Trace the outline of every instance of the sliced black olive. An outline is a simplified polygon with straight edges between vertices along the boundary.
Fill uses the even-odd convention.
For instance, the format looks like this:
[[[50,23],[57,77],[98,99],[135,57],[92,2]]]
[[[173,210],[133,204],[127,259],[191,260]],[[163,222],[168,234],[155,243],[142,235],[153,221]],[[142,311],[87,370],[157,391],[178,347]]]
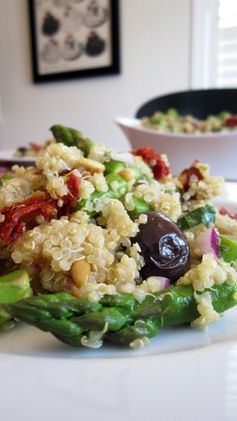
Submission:
[[[141,253],[145,261],[145,265],[140,272],[142,279],[145,279],[150,276],[160,276],[169,278],[173,283],[189,269],[189,258],[190,252],[188,243],[183,233],[176,224],[163,214],[155,212],[147,212],[148,219],[146,224],[140,224],[139,226],[140,230],[134,241],[138,243],[141,249]]]

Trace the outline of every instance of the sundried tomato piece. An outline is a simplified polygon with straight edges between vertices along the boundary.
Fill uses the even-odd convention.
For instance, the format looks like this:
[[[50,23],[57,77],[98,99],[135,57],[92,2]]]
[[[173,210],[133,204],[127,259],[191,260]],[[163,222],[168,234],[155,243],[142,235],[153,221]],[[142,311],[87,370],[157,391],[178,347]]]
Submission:
[[[237,116],[231,116],[227,118],[226,117],[224,124],[227,127],[231,127],[229,128],[237,126]]]
[[[162,179],[166,177],[170,174],[170,168],[166,165],[164,161],[160,160],[161,161],[157,161],[157,162],[153,169],[154,177],[157,181],[158,180]]]
[[[202,173],[199,168],[195,166],[195,162],[190,168],[183,170],[179,176],[179,180],[182,184],[184,192],[185,191],[187,191],[189,189],[190,185],[190,181],[191,177],[195,176],[198,180],[202,180],[204,177]]]
[[[72,172],[67,176],[66,183],[69,190],[69,194],[75,199],[76,199],[79,197],[80,191],[80,178]]]
[[[165,178],[169,175],[171,171],[170,168],[165,161],[162,156],[150,147],[143,147],[145,148],[136,149],[131,152],[136,156],[139,156],[143,158],[143,159],[151,168],[153,172],[155,180],[160,180]]]
[[[0,209],[0,213],[5,217],[4,221],[0,225],[0,237],[4,244],[9,244],[13,242],[23,233],[26,228],[30,228],[31,229],[38,224],[36,218],[37,216],[42,215],[46,221],[50,220],[52,218],[57,216],[58,209],[56,200],[51,198],[48,194],[43,192],[39,192],[30,197],[30,198],[7,207]]]
[[[135,149],[132,152],[132,153],[137,156],[140,156],[147,162],[156,158],[157,153],[150,147],[143,147],[145,148]]]
[[[31,142],[30,141],[30,146],[33,152],[37,154],[38,153],[42,150],[42,147],[39,145],[35,143]]]
[[[74,207],[76,205],[80,192],[80,177],[79,177],[74,173],[72,172],[67,175],[66,179],[66,183],[69,191],[67,195],[66,195],[62,198],[65,205],[66,206],[65,213],[69,213],[70,209]]]

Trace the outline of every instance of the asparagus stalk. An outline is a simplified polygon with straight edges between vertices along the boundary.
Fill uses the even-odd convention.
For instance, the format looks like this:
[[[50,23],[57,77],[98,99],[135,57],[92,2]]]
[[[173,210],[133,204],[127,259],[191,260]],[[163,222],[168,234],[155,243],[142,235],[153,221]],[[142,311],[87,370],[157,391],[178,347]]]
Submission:
[[[111,159],[111,160],[105,163],[106,173],[106,174],[110,174],[112,173],[117,174],[121,171],[126,168],[126,166],[123,162]]]
[[[9,321],[11,325],[12,316],[4,309],[3,305],[8,304],[14,303],[27,297],[31,296],[30,279],[28,273],[24,270],[17,270],[6,275],[0,276],[0,331],[8,326],[9,326]]]
[[[128,183],[121,177],[115,173],[111,173],[106,175],[106,179],[109,189],[105,192],[94,191],[91,195],[89,199],[80,199],[74,209],[74,211],[82,208],[92,217],[96,216],[96,203],[98,199],[107,198],[114,199],[118,199],[122,200],[123,197],[126,193],[128,189]],[[135,217],[141,214],[147,212],[151,210],[151,206],[147,203],[141,198],[135,196],[133,197],[134,205],[134,209],[127,211],[131,217]]]
[[[13,321],[12,317],[11,317],[5,312],[0,307],[0,332],[4,331],[9,330],[15,326],[15,322]]]
[[[124,293],[103,297],[99,303],[91,303],[84,299],[78,299],[66,293],[61,293],[28,298],[14,304],[9,304],[4,307],[11,315],[44,331],[48,331],[64,343],[74,346],[80,346],[85,343],[85,339],[92,342],[94,337],[113,342],[125,345],[131,344],[134,340],[146,337],[150,338],[157,334],[160,328],[167,326],[190,323],[196,319],[199,315],[195,298],[195,293],[191,285],[179,285],[148,296],[141,304],[130,294]],[[214,309],[220,314],[237,304],[237,284],[230,285],[226,284],[217,285],[208,291],[211,297]]]
[[[69,147],[71,146],[75,146],[80,149],[87,155],[89,154],[90,149],[94,144],[94,142],[86,137],[83,133],[75,129],[68,127],[67,127],[60,125],[55,125],[50,128],[50,129],[56,141],[64,144]]]
[[[149,212],[151,210],[151,206],[146,202],[145,203],[144,199],[140,198],[137,196],[133,196],[134,208],[133,210],[129,211],[128,212],[131,217],[135,217],[143,213]]]

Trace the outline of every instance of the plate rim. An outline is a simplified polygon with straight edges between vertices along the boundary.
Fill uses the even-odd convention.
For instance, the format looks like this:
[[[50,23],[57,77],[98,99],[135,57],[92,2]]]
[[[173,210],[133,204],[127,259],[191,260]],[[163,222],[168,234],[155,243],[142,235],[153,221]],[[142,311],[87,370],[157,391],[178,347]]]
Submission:
[[[34,163],[36,161],[36,157],[32,157],[28,156],[20,157],[14,156],[14,153],[16,153],[16,149],[1,149],[0,152],[0,162],[10,162],[15,163],[26,162],[30,162]]]

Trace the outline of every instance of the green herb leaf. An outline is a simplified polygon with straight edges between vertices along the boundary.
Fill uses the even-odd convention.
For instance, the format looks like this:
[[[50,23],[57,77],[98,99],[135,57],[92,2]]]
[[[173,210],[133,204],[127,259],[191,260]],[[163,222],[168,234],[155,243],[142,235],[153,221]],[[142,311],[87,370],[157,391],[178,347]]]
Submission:
[[[216,218],[216,214],[215,210],[212,206],[208,205],[204,206],[196,209],[179,218],[178,222],[178,226],[183,230],[185,230],[201,224],[205,225],[207,227],[215,223]]]

